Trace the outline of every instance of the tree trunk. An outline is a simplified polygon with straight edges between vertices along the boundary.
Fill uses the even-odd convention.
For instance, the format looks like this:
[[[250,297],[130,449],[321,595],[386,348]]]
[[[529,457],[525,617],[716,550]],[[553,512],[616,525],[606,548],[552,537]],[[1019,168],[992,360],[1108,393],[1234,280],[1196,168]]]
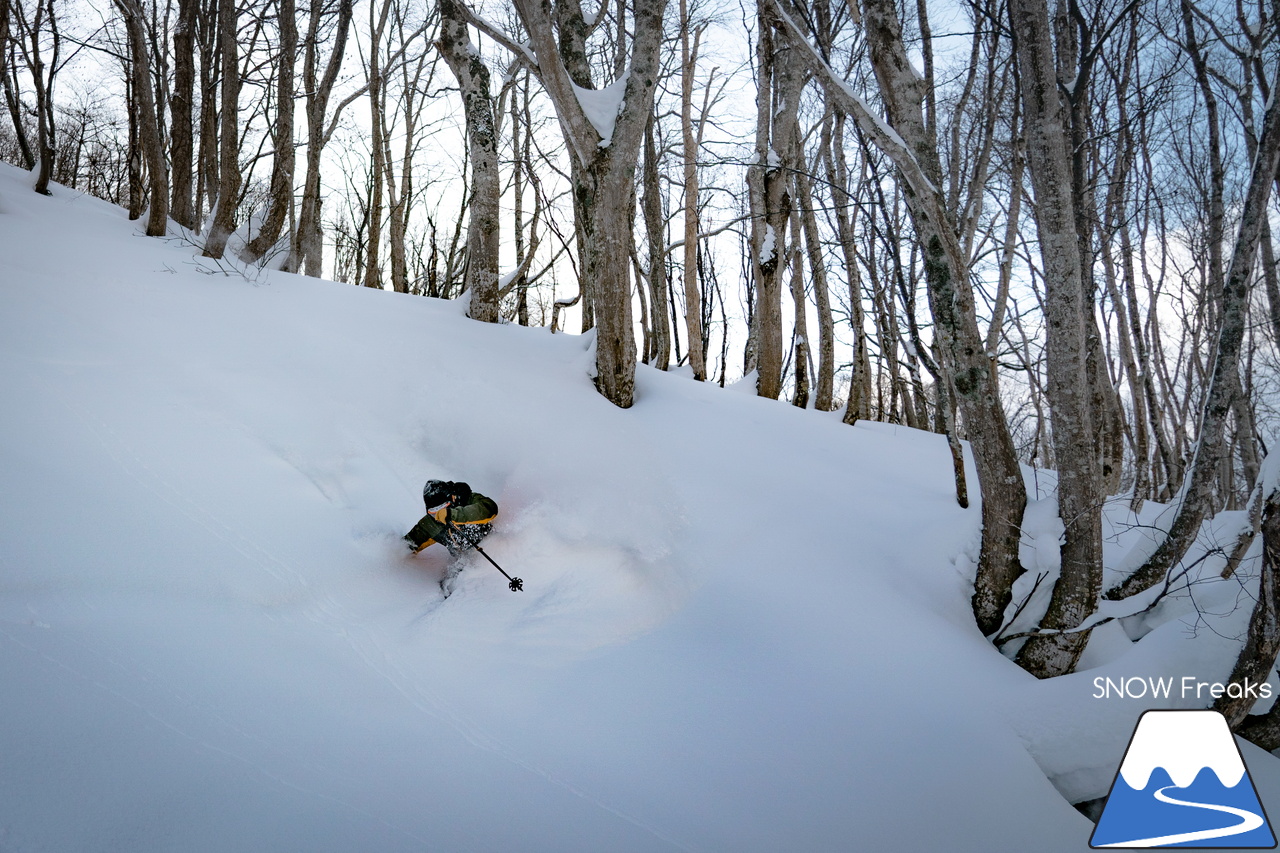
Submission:
[[[634,374],[636,358],[631,300],[630,261],[630,219],[627,215],[627,205],[617,203],[617,199],[627,198],[632,190],[630,176],[617,174],[622,170],[611,168],[610,157],[596,157],[590,167],[580,172],[575,187],[575,208],[582,232],[586,255],[582,262],[584,273],[593,283],[596,308],[596,388],[619,408],[629,408],[634,401]]]
[[[288,268],[292,271],[302,268],[306,275],[314,277],[321,275],[323,260],[323,244],[321,224],[321,209],[320,158],[329,135],[326,125],[329,100],[343,61],[348,33],[353,15],[353,0],[340,0],[333,47],[321,78],[317,78],[319,59],[319,32],[322,15],[319,6],[313,6],[307,32],[303,70],[303,84],[307,125],[306,170],[297,227]]]
[[[228,239],[235,228],[235,215],[239,200],[241,177],[238,161],[239,137],[238,107],[240,87],[236,0],[218,0],[218,20],[219,48],[221,52],[221,101],[218,194],[214,209],[213,219],[203,252],[204,257],[219,259],[223,257]]]
[[[1264,285],[1267,296],[1268,318],[1274,344],[1280,348],[1280,275],[1277,270],[1277,262],[1269,224],[1265,218],[1262,223],[1261,247]]]
[[[798,209],[815,297],[819,332],[817,382],[815,392],[815,408],[821,411],[831,411],[834,407],[834,325],[832,317],[826,266],[818,230],[811,180],[807,171],[802,169],[796,172],[795,180]]]
[[[644,163],[642,175],[643,193],[643,215],[648,247],[648,270],[647,274],[651,307],[650,315],[651,341],[649,363],[661,370],[668,370],[671,347],[666,257],[657,148],[654,129],[654,119],[651,114],[646,125]]]
[[[1088,168],[1095,146],[1090,120],[1090,84],[1096,53],[1091,50],[1094,34],[1091,22],[1066,2],[1055,5],[1053,27],[1057,37],[1055,69],[1058,91],[1065,95],[1064,113],[1066,126],[1069,131],[1068,168],[1077,245],[1075,255],[1080,267],[1078,279],[1081,288],[1082,322],[1084,330],[1089,413],[1088,419],[1093,436],[1095,491],[1102,497],[1119,490],[1124,452],[1123,416],[1118,396],[1108,373],[1101,335],[1093,307],[1097,294],[1093,273],[1093,240],[1096,229],[1096,203]]]
[[[468,314],[473,319],[494,323],[499,321],[498,282],[501,192],[494,112],[490,95],[489,71],[471,44],[466,23],[454,0],[439,0],[441,27],[437,46],[458,81],[464,104],[471,182],[468,210],[467,250],[468,260],[464,288],[472,294]]]
[[[789,280],[794,316],[792,356],[793,361],[794,391],[792,404],[799,408],[807,408],[810,400],[810,355],[804,271],[804,258],[798,238],[801,233],[798,209],[793,208],[791,212],[791,232],[797,236],[796,244],[786,253],[791,269]]]
[[[381,4],[371,1],[369,9],[370,44],[367,72],[367,84],[370,110],[371,188],[368,207],[366,211],[368,238],[361,284],[366,287],[381,289],[380,251],[382,236],[383,189],[386,160],[383,137],[385,102],[385,80],[381,64],[382,39],[390,9],[390,0],[384,0]]]
[[[1280,491],[1273,489],[1265,501],[1261,526],[1263,549],[1257,601],[1251,616],[1245,641],[1227,684],[1243,685],[1246,680],[1257,684],[1266,682],[1274,669],[1280,644]],[[1242,695],[1234,697],[1225,694],[1215,701],[1214,708],[1223,713],[1232,729],[1268,750],[1280,747],[1280,701],[1265,715],[1251,718],[1247,717],[1256,697]]]
[[[849,392],[843,422],[851,425],[868,416],[871,395],[869,355],[864,327],[865,319],[862,303],[861,281],[850,208],[855,202],[848,189],[848,171],[844,148],[845,116],[843,112],[837,109],[831,145],[823,145],[828,185],[831,189],[833,213],[843,257],[851,310],[851,323],[854,339]]]
[[[197,158],[196,197],[193,212],[198,230],[203,231],[206,225],[204,218],[207,206],[216,207],[219,186],[218,161],[218,127],[217,100],[219,79],[218,70],[220,54],[219,0],[204,0],[197,30],[200,50],[200,79],[201,101]]]
[[[530,0],[517,0],[516,9],[529,40],[519,45],[492,27],[484,31],[530,63],[554,104],[573,165],[572,176],[575,216],[581,254],[581,286],[589,281],[596,329],[595,384],[600,393],[620,408],[628,408],[634,403],[636,354],[632,319],[631,252],[633,244],[631,214],[635,172],[659,74],[665,0],[635,0],[632,8],[634,25],[629,68],[623,87],[623,97],[617,106],[612,127],[596,126],[583,107],[583,98],[602,97],[590,94],[589,68],[585,51],[586,26],[579,3],[567,0],[556,5],[558,27],[551,26],[549,5]],[[470,17],[470,24],[486,27],[480,19]]]
[[[298,35],[294,0],[278,0],[280,50],[277,74],[277,118],[274,131],[275,152],[270,183],[271,206],[257,234],[246,246],[240,257],[246,263],[254,263],[267,254],[278,242],[293,203],[296,158],[294,140],[294,67],[297,51]]]
[[[128,189],[128,218],[131,222],[140,219],[144,208],[143,169],[139,126],[140,109],[136,106],[136,87],[133,80],[131,63],[126,63],[124,70],[125,78],[125,102],[127,117],[127,141],[126,166]]]
[[[1119,105],[1119,125],[1117,143],[1118,156],[1112,173],[1105,206],[1101,251],[1106,289],[1115,312],[1122,370],[1129,385],[1133,409],[1131,429],[1133,448],[1134,482],[1130,508],[1136,515],[1144,501],[1152,496],[1151,458],[1146,401],[1132,335],[1140,329],[1140,323],[1131,322],[1127,305],[1120,288],[1120,275],[1132,276],[1132,258],[1124,253],[1121,264],[1116,263],[1113,248],[1116,234],[1122,230],[1126,232],[1121,245],[1128,243],[1127,232],[1130,226],[1126,218],[1125,199],[1134,162],[1134,146],[1130,135],[1127,108],[1123,101]]]
[[[58,63],[58,48],[57,23],[52,0],[47,0],[49,25],[54,35],[53,55],[47,63],[42,57],[37,41],[39,37],[40,29],[38,22],[31,32],[34,62],[32,72],[36,93],[39,165],[35,191],[44,195],[50,195],[48,187],[52,177],[56,153],[53,96],[53,85]],[[38,7],[42,0],[37,0]]]
[[[0,81],[3,85],[6,104],[9,111],[24,169],[29,171],[35,167],[35,159],[22,121],[20,104],[12,78],[12,70],[9,66],[12,16],[10,0],[0,0]]]
[[[688,0],[679,0],[681,43],[681,124],[684,197],[683,216],[684,224],[683,271],[686,323],[689,346],[689,364],[697,381],[706,381],[706,360],[703,348],[702,303],[698,279],[697,258],[699,222],[699,180],[697,162],[698,148],[692,119],[692,106],[694,82],[699,45],[703,29],[699,28],[691,40]]]
[[[36,157],[38,170],[34,191],[43,195],[51,195],[48,186],[52,179],[55,154],[55,129],[53,99],[53,87],[59,60],[60,40],[53,0],[36,0],[33,16],[29,18],[21,4],[10,7],[11,12],[16,12],[19,33],[15,40],[22,53],[33,83],[37,121],[37,134]],[[43,36],[47,28],[52,37],[52,54],[49,58],[44,55]]]
[[[172,164],[170,215],[180,225],[189,229],[196,228],[196,213],[193,207],[193,160],[194,148],[193,129],[195,78],[195,40],[199,0],[179,0],[178,22],[173,34],[174,72],[174,87],[170,104],[171,123],[170,138],[170,156]]]
[[[168,172],[151,83],[150,61],[147,40],[143,25],[143,11],[136,0],[114,0],[124,19],[130,48],[132,85],[142,152],[148,172],[149,210],[146,232],[147,236],[165,236],[167,230],[169,195]]]
[[[1075,628],[1095,610],[1102,577],[1101,505],[1090,387],[1086,314],[1093,306],[1086,304],[1074,198],[1072,163],[1066,112],[1060,94],[1048,12],[1043,0],[1015,0],[1010,8],[1024,107],[1029,169],[1036,198],[1036,216],[1046,288],[1046,392],[1051,412],[1054,453],[1058,474],[1059,515],[1066,527],[1061,553],[1061,571],[1041,628],[1063,632]],[[1071,672],[1089,637],[1089,631],[1032,636],[1019,652],[1018,663],[1041,679]]]
[[[776,400],[781,392],[783,353],[781,305],[781,281],[785,268],[787,229],[791,217],[790,174],[796,167],[794,144],[799,101],[806,77],[798,61],[793,36],[779,29],[779,20],[767,3],[759,4],[757,53],[758,75],[756,148],[754,163],[747,169],[752,218],[751,239],[752,269],[755,282],[754,349],[758,396]]]

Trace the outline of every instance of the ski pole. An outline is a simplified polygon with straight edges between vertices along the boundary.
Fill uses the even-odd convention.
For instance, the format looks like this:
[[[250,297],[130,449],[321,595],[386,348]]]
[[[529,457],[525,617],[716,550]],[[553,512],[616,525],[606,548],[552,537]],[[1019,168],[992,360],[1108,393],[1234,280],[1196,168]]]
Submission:
[[[477,544],[472,546],[509,580],[509,588],[513,591],[523,591],[523,582],[521,578],[511,576],[504,570]]]
[[[471,546],[477,551],[501,573],[508,579],[510,591],[523,591],[523,582],[521,578],[511,576],[500,566],[480,547],[478,543],[475,543]],[[465,540],[460,531],[451,520],[446,522],[449,529],[461,539]]]

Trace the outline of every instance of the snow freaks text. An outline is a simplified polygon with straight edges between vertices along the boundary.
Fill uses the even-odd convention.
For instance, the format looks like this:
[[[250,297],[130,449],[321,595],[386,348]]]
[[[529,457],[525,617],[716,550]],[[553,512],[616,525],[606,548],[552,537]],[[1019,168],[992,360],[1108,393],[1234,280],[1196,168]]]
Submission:
[[[1170,698],[1193,699],[1217,699],[1225,695],[1230,698],[1241,698],[1268,699],[1274,694],[1271,683],[1253,681],[1247,677],[1242,683],[1232,682],[1227,683],[1202,681],[1193,676],[1173,677],[1129,677],[1115,678],[1099,676],[1093,679],[1094,692],[1091,697],[1096,699],[1117,698],[1134,698],[1163,699]]]

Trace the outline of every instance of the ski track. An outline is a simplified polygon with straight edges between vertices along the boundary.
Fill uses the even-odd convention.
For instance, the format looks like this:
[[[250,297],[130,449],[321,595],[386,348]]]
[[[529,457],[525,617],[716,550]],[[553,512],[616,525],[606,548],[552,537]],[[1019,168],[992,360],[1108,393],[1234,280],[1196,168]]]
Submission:
[[[353,632],[344,627],[340,633],[373,672],[385,679],[419,711],[447,723],[467,742],[476,748],[493,754],[556,787],[563,789],[585,802],[649,834],[669,847],[692,853],[698,853],[698,849],[671,837],[643,821],[612,806],[537,764],[523,757],[485,727],[478,726],[454,714],[424,691],[401,667],[369,629],[360,627],[353,621],[347,621],[372,647],[372,651],[364,648]],[[326,596],[327,607],[322,608],[335,615],[346,609],[331,597]],[[431,612],[440,608],[442,600]],[[375,652],[381,663],[373,657]]]
[[[1162,847],[1231,836],[1248,832],[1262,826],[1266,822],[1259,814],[1231,806],[1183,801],[1169,796],[1163,792],[1178,786],[1170,785],[1155,791],[1154,795],[1157,800],[1169,804],[1202,809],[1225,813],[1241,818],[1241,823],[1227,827],[1189,832],[1109,844],[1098,846],[1112,848]]]

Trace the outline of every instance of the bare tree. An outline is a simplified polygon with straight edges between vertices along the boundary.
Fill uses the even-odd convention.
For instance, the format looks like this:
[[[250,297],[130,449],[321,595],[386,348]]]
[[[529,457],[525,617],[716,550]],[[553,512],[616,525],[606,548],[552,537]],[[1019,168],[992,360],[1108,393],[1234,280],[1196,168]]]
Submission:
[[[12,36],[12,26],[11,0],[0,0],[0,84],[3,88],[6,104],[11,118],[15,139],[25,169],[30,170],[35,167],[35,158],[31,150],[22,118],[18,87],[15,78],[17,69],[14,60],[15,45]]]
[[[516,0],[515,6],[528,41],[519,43],[501,30],[468,12],[469,20],[525,61],[539,80],[555,107],[571,160],[575,217],[582,256],[580,281],[591,288],[591,306],[597,325],[595,383],[599,392],[620,408],[628,408],[634,403],[636,352],[632,316],[631,253],[633,242],[630,213],[633,193],[635,172],[659,74],[665,0],[635,0],[623,7],[632,19],[634,32],[625,73],[602,90],[593,83],[586,44],[590,29],[577,0],[563,0],[553,9],[534,0]]]
[[[1176,513],[1167,534],[1149,558],[1134,572],[1105,594],[1108,599],[1122,599],[1158,584],[1189,549],[1211,507],[1212,488],[1223,451],[1227,422],[1240,387],[1239,368],[1256,257],[1267,212],[1267,203],[1280,163],[1280,107],[1274,94],[1280,86],[1280,66],[1276,66],[1270,86],[1272,94],[1264,118],[1229,266],[1220,296],[1220,321],[1207,388],[1200,414],[1200,428],[1183,493],[1178,497]]]
[[[388,246],[392,288],[397,292],[409,293],[407,247],[406,241],[414,192],[414,159],[421,144],[422,112],[428,99],[426,93],[432,86],[438,52],[418,48],[418,40],[435,20],[430,13],[415,25],[406,17],[413,7],[395,1],[391,13],[392,30],[387,45],[387,54],[382,65],[385,78],[383,93],[384,102],[379,114],[383,123],[378,137],[383,147],[382,162],[387,201]],[[392,141],[397,136],[401,142],[398,160],[392,149]]]
[[[321,216],[321,186],[320,165],[322,151],[332,137],[341,111],[355,96],[345,99],[329,116],[329,104],[346,50],[346,44],[353,16],[353,0],[338,0],[333,35],[333,48],[320,73],[322,33],[326,19],[334,16],[334,9],[321,2],[313,3],[304,42],[302,86],[305,93],[305,111],[307,126],[306,169],[296,231],[294,236],[287,268],[294,271],[303,269],[308,276],[320,276],[322,267],[323,251]]]
[[[38,194],[49,195],[48,185],[52,179],[55,153],[55,131],[54,86],[59,66],[61,40],[54,0],[35,0],[34,8],[30,8],[21,0],[11,0],[9,9],[16,20],[16,43],[29,73],[33,85],[37,118],[37,160],[39,169],[34,189]]]
[[[815,408],[821,411],[830,411],[833,407],[835,354],[834,349],[834,323],[831,310],[829,284],[826,271],[827,265],[819,232],[811,177],[806,168],[796,172],[795,177],[797,212],[800,222],[816,304],[819,333],[818,342],[818,364],[815,394]]]
[[[849,392],[843,422],[851,425],[870,415],[871,373],[863,304],[862,285],[851,206],[856,202],[849,190],[849,174],[844,143],[846,116],[829,94],[828,101],[835,118],[829,131],[830,141],[824,140],[822,146],[826,181],[831,197],[831,212],[843,260],[848,289],[850,325],[854,336]]]
[[[671,350],[671,325],[668,314],[667,254],[665,250],[665,231],[666,221],[663,215],[663,196],[660,183],[658,146],[656,140],[655,119],[651,114],[646,126],[644,145],[644,161],[642,173],[643,199],[642,209],[648,252],[646,276],[649,292],[649,322],[645,324],[647,343],[645,360],[659,369],[666,370],[669,365]]]
[[[294,203],[294,177],[296,158],[294,141],[295,65],[298,42],[298,33],[294,0],[277,0],[277,22],[279,34],[278,58],[276,64],[276,120],[273,127],[274,154],[270,186],[270,207],[257,233],[246,245],[240,255],[241,260],[251,264],[262,258],[278,243]]]

